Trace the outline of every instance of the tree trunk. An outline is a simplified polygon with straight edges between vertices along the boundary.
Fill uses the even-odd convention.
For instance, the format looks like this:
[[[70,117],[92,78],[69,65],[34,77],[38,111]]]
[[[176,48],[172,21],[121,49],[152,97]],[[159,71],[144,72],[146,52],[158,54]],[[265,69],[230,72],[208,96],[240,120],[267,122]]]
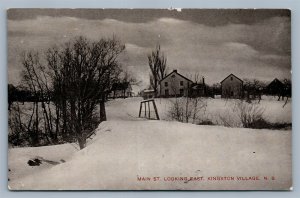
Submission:
[[[82,136],[78,136],[77,139],[79,144],[80,150],[84,148],[85,148],[86,142],[86,138]]]
[[[75,133],[77,136],[76,132],[77,134],[76,128],[76,124],[77,120],[76,111],[75,101],[73,100],[70,101],[71,111],[71,128],[70,133],[71,131],[71,136],[74,137]]]
[[[58,137],[60,126],[59,127],[60,114],[60,110],[58,104],[59,103],[55,103],[56,112],[55,127],[56,127],[55,130],[55,135],[54,140],[56,144],[58,141]]]
[[[107,120],[106,116],[105,103],[105,95],[103,94],[101,98],[102,98],[100,101],[100,122],[105,121]]]
[[[39,114],[38,109],[38,102],[35,102],[36,109],[34,110],[36,110],[35,113],[35,119],[36,117],[35,124],[35,130],[31,131],[30,134],[31,139],[32,143],[32,146],[38,146],[39,144],[39,117],[38,112]]]
[[[53,139],[53,134],[51,124],[52,126],[52,124],[49,118],[48,113],[46,109],[45,103],[43,101],[41,102],[44,115],[45,129],[47,128],[48,131],[50,136],[51,140]]]
[[[38,129],[39,124],[39,120],[38,107],[38,102],[35,103],[36,107],[36,120],[35,125],[36,123],[35,130],[36,128],[36,133],[38,133],[39,127]]]
[[[62,135],[64,139],[66,138],[70,138],[69,137],[67,126],[67,107],[66,109],[67,104],[65,99],[64,98],[62,102],[62,106],[63,122]]]
[[[156,92],[158,91],[157,89],[158,85],[157,87],[158,81],[157,82],[156,77],[154,77],[154,98],[157,98],[158,93]]]

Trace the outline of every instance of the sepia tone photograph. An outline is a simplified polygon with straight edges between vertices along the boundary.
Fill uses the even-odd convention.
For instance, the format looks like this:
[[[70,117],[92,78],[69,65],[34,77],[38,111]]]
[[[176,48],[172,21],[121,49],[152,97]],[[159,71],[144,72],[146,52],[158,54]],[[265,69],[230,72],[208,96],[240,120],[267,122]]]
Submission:
[[[291,11],[287,9],[171,9],[7,9],[8,97],[8,189],[13,190],[292,190],[292,120]]]

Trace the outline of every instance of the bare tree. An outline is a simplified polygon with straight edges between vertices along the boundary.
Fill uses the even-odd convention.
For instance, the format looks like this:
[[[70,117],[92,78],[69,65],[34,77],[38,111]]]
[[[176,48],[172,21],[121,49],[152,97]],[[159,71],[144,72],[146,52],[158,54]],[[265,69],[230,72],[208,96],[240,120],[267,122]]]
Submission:
[[[23,73],[23,81],[24,85],[28,88],[33,95],[33,110],[35,110],[35,119],[34,123],[35,127],[35,131],[32,131],[31,136],[37,136],[34,138],[38,141],[34,145],[38,145],[43,135],[48,142],[49,143],[56,143],[57,138],[54,135],[52,125],[52,114],[50,108],[50,92],[48,80],[48,75],[46,74],[44,65],[41,64],[39,53],[35,52],[24,52],[22,55],[22,64],[24,68]],[[40,133],[39,127],[41,116],[43,121],[44,127],[42,131],[44,133]],[[42,116],[38,115],[40,114],[39,106],[39,102],[41,105]]]
[[[100,122],[106,120],[106,116],[105,103],[107,95],[110,91],[113,83],[118,81],[121,70],[120,65],[117,60],[117,58],[121,52],[126,48],[115,37],[111,39],[102,39],[97,42],[89,42],[86,38],[80,37],[75,39],[72,43],[67,43],[59,54],[61,64],[59,69],[53,72],[59,73],[62,78],[63,86],[62,93],[58,94],[63,97],[63,101],[67,101],[67,107],[70,111],[70,115],[71,119],[69,123],[71,128],[74,132],[81,149],[85,147],[86,139],[93,129],[93,118],[95,115],[96,106],[99,102],[100,108]]]
[[[258,103],[260,102],[264,87],[265,87],[265,84],[262,82],[256,79],[248,80],[250,79],[245,79],[244,82],[244,89],[246,92],[244,97],[245,97],[247,102],[250,103],[251,103],[251,99],[258,99]]]
[[[166,64],[167,60],[164,54],[161,52],[160,45],[157,45],[156,48],[152,53],[148,55],[148,63],[151,71],[150,76],[150,83],[153,88],[155,92],[155,97],[157,97],[159,81],[165,77],[166,75],[167,70],[167,66]]]
[[[180,121],[178,122],[183,122],[197,124],[203,117],[205,113],[207,105],[207,103],[203,98],[199,97],[194,98],[186,97],[182,97],[180,98],[175,98],[175,101],[170,100],[171,104],[172,103],[168,112],[168,117],[173,120]]]
[[[291,84],[291,80],[289,79],[284,79],[283,82],[284,86],[282,92],[282,98],[286,97],[286,99],[284,105],[282,107],[284,108],[287,103],[289,98],[291,97],[292,91],[291,86],[292,88]],[[280,97],[279,98],[280,100]]]
[[[45,56],[41,56],[37,53],[32,52],[24,53],[22,63],[24,67],[23,76],[23,80],[34,95],[35,100],[33,110],[35,114],[35,120],[34,124],[36,133],[39,137],[40,116],[39,103],[41,104],[45,135],[50,143],[56,143],[59,135],[61,135],[71,141],[77,140],[81,149],[85,147],[86,139],[98,124],[96,109],[98,103],[100,107],[100,122],[106,120],[105,102],[113,84],[120,81],[121,66],[118,61],[118,56],[124,51],[125,47],[119,40],[114,37],[111,39],[103,39],[93,42],[83,37],[78,37],[73,40],[59,47],[50,48],[46,51]],[[45,58],[45,61],[40,61],[41,58]],[[54,113],[51,109],[55,107]]]

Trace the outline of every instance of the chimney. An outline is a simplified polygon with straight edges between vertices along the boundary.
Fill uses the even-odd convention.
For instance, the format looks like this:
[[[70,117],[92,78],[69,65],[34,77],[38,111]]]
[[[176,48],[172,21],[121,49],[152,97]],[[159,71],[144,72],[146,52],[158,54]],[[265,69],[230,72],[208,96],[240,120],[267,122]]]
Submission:
[[[174,70],[172,71],[176,73],[177,73],[177,69],[176,69]]]
[[[204,86],[205,84],[205,80],[203,75],[202,80]]]

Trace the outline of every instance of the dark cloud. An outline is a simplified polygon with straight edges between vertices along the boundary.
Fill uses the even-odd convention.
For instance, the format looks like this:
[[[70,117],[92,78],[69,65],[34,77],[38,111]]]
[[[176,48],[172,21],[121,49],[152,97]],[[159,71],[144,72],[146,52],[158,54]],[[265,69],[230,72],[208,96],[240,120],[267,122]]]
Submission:
[[[35,19],[39,16],[64,17],[64,16],[95,20],[109,19],[113,19],[126,22],[142,23],[152,21],[162,17],[167,18],[174,18],[182,20],[186,20],[201,24],[204,24],[209,26],[224,25],[231,23],[236,24],[251,24],[256,23],[262,20],[274,17],[290,17],[290,10],[286,9],[183,9],[179,12],[175,10],[161,9],[9,9],[7,15],[8,19],[15,20]]]
[[[286,10],[182,10],[181,12],[164,10],[122,10],[52,9],[13,9],[8,11],[8,50],[9,82],[19,82],[18,76],[21,70],[21,66],[18,56],[23,50],[31,50],[42,51],[52,46],[64,43],[77,36],[82,35],[90,39],[94,40],[115,35],[126,45],[126,51],[121,57],[120,61],[128,71],[132,72],[137,78],[143,82],[142,86],[148,85],[149,70],[147,64],[147,55],[159,43],[167,57],[167,62],[170,70],[175,69],[185,75],[190,75],[197,73],[206,77],[208,83],[220,82],[228,73],[234,73],[242,78],[258,78],[264,80],[270,80],[274,78],[289,78],[291,66],[290,21],[290,12]]]

